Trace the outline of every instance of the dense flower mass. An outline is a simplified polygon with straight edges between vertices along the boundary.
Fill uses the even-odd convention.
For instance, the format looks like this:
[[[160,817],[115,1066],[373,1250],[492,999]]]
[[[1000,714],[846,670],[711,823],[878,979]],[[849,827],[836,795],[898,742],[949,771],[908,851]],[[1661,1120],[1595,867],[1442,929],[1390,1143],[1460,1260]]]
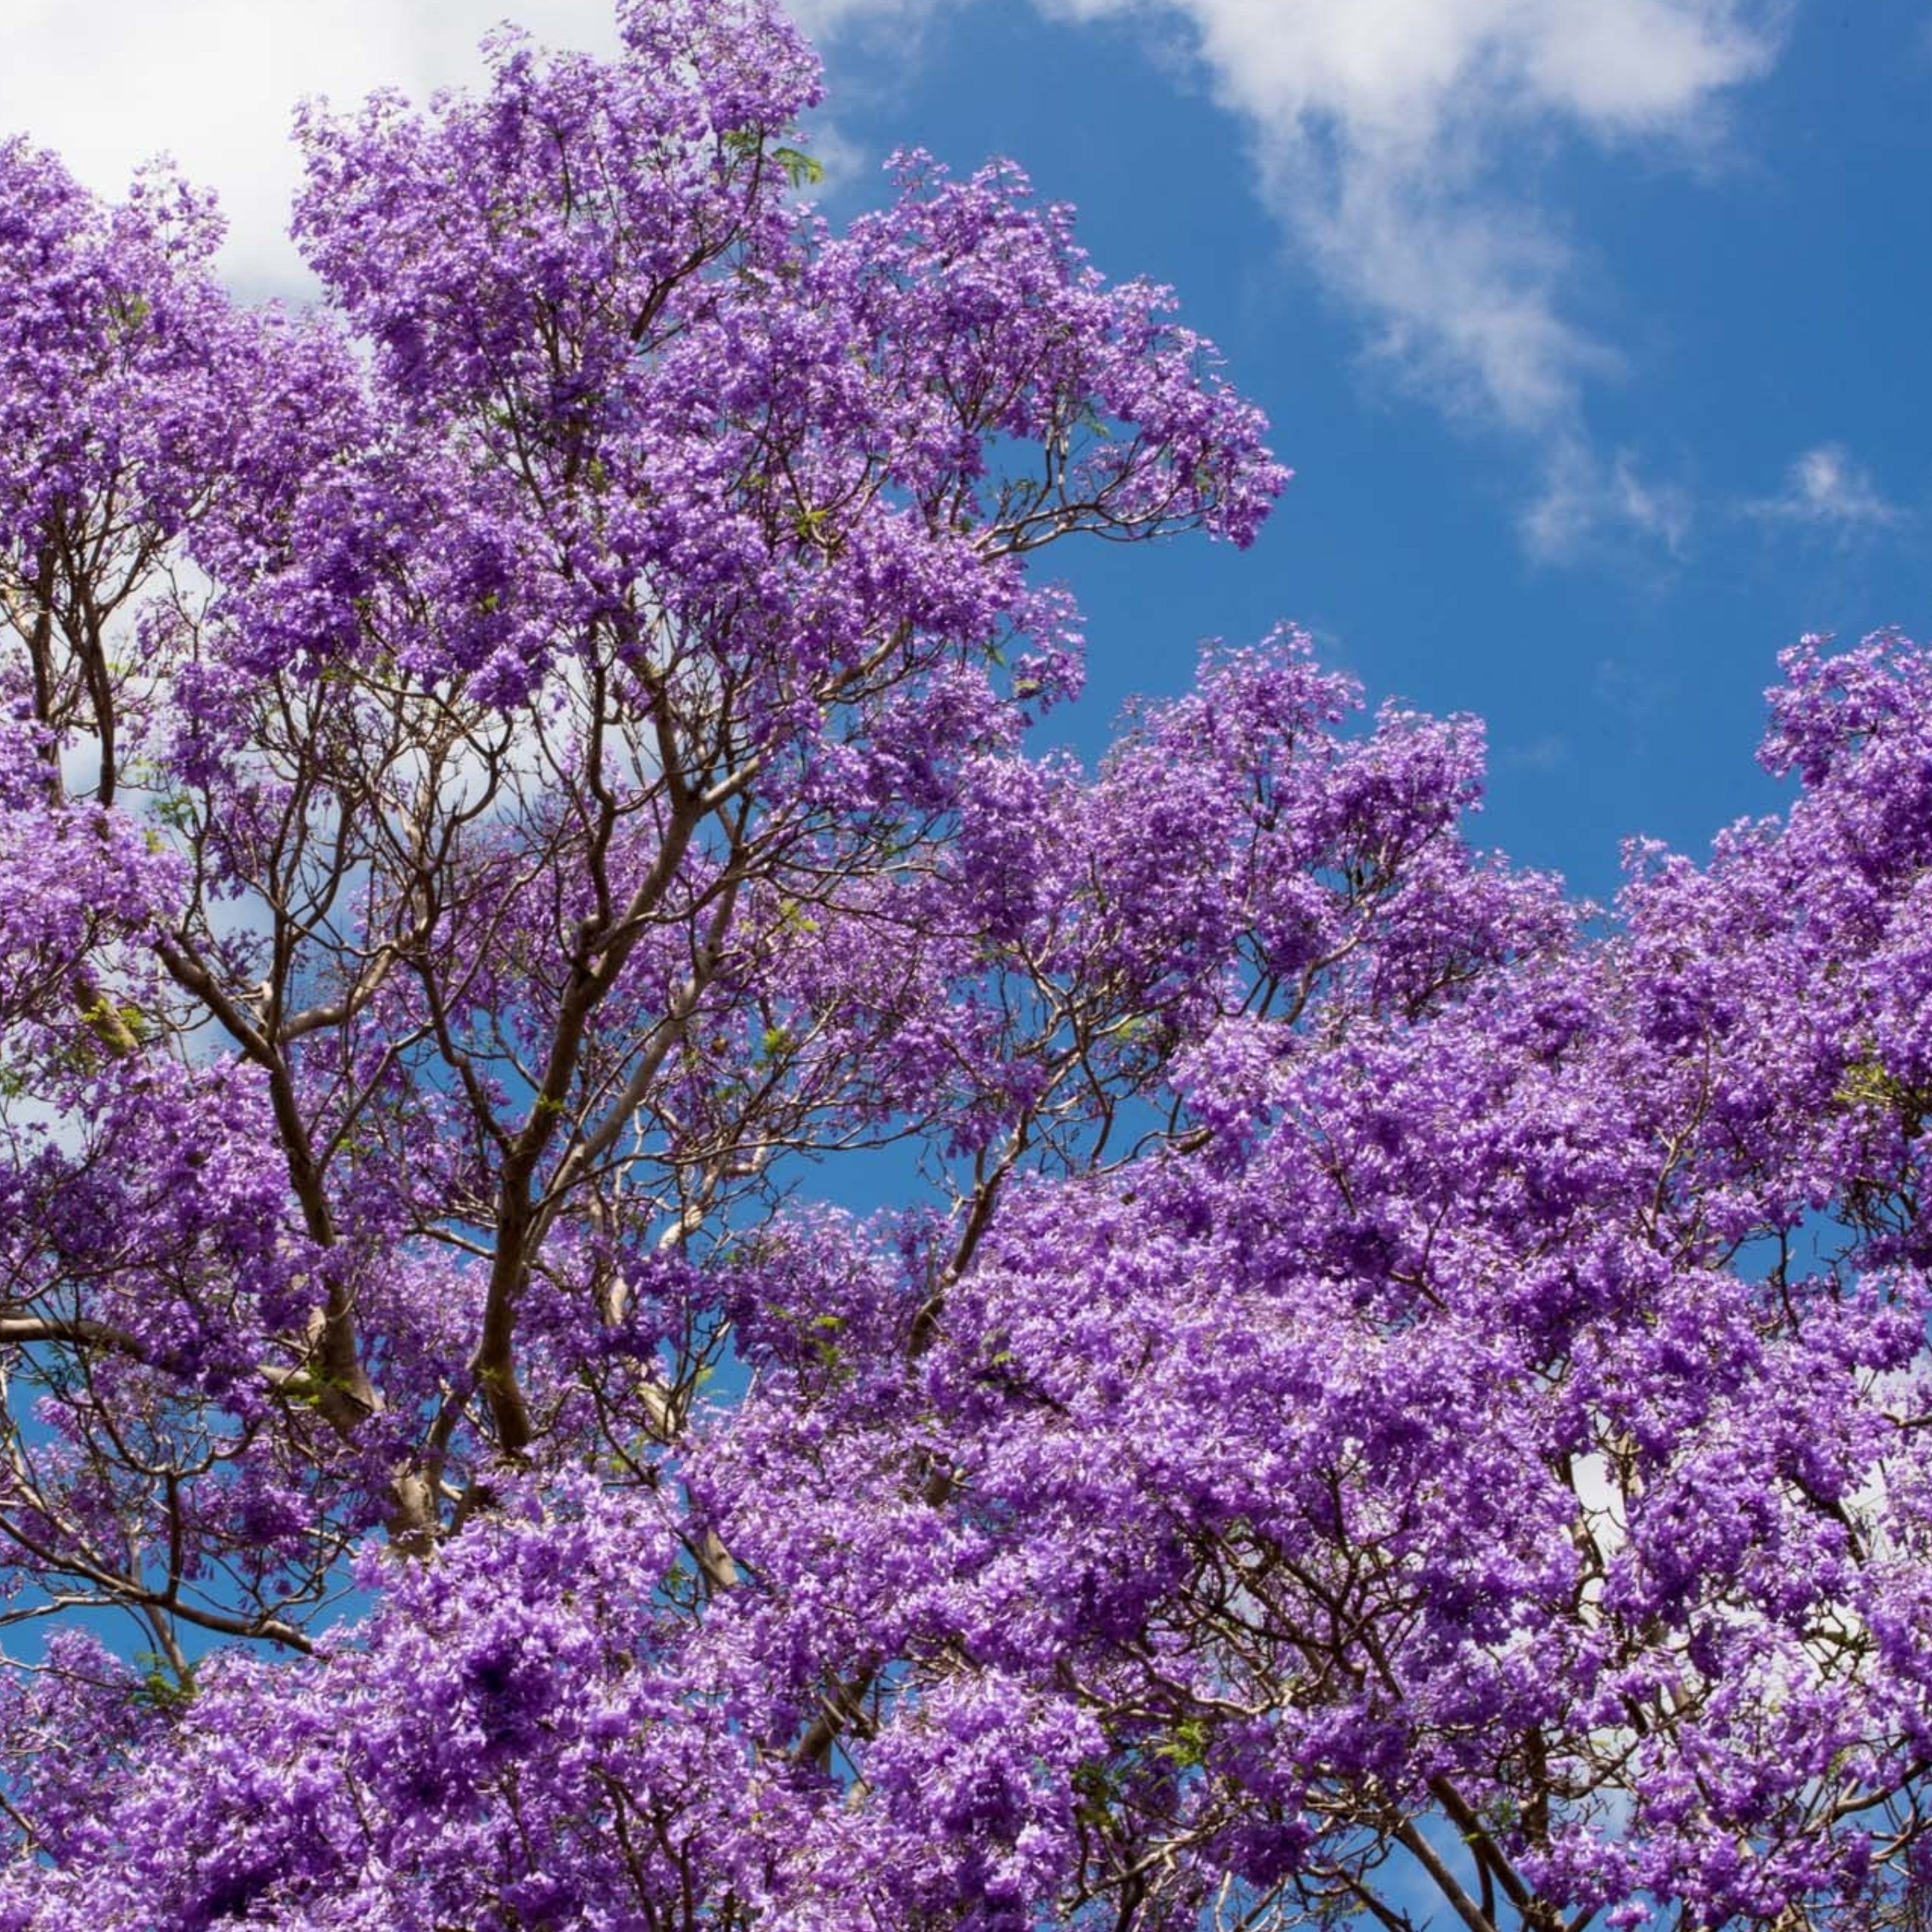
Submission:
[[[1028,562],[1064,537],[1251,536],[1285,477],[1165,290],[1103,280],[1018,172],[898,158],[889,206],[833,233],[801,197],[814,62],[765,0],[621,0],[625,52],[605,64],[494,38],[484,91],[306,118],[297,228],[331,304],[305,320],[237,307],[212,279],[212,212],[158,175],[107,208],[21,142],[0,158],[0,1932],[749,1932],[1462,1923],[1472,1931],[1922,1924],[1932,1897],[1932,658],[1894,635],[1787,655],[1764,758],[1793,788],[1783,818],[1731,827],[1704,862],[1640,846],[1608,914],[1466,842],[1484,776],[1480,726],[1362,704],[1294,631],[1204,656],[1192,693],[1136,714],[1097,771],[1028,748],[1032,718],[1079,684],[1078,614]],[[811,1202],[886,1188],[907,1205],[868,1219]]]

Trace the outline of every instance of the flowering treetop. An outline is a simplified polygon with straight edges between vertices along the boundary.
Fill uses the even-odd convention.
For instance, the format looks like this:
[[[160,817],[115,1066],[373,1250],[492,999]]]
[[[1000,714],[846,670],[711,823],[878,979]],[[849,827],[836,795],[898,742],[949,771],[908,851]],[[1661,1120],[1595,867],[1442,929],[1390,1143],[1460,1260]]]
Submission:
[[[1360,704],[1295,632],[1205,656],[1192,693],[1136,716],[1096,772],[1026,749],[1028,724],[1079,684],[1078,614],[1029,560],[1065,537],[1251,536],[1284,476],[1164,290],[1104,281],[1010,166],[960,178],[902,156],[889,207],[835,234],[799,198],[812,56],[766,5],[629,0],[610,63],[493,40],[487,92],[306,118],[297,231],[332,300],[314,317],[238,308],[212,279],[212,212],[160,174],[107,208],[23,143],[0,149],[0,1616],[38,1628],[0,1690],[0,1928],[542,1928],[1193,1927],[1456,1916],[1474,1932],[1640,1922],[1903,1923],[1923,1902],[1932,1656],[1922,1168],[1932,1102],[1932,664],[1899,638],[1788,656],[1766,755],[1800,788],[1784,820],[1733,828],[1702,866],[1643,848],[1607,921],[1464,842],[1483,776],[1480,727]],[[820,1162],[892,1143],[926,1178],[903,1211],[867,1220],[812,1205]],[[106,1606],[140,1629],[117,1648],[75,1613]]]

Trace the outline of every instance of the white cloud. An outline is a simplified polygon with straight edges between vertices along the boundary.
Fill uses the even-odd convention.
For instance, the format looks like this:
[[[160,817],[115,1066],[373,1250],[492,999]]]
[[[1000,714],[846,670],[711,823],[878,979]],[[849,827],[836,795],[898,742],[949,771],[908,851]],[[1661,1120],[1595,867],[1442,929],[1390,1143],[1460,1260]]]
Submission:
[[[1544,775],[1552,774],[1564,769],[1572,762],[1570,744],[1562,734],[1545,734],[1527,742],[1503,746],[1498,760],[1503,765]]]
[[[1600,371],[1615,358],[1558,312],[1569,250],[1509,180],[1510,137],[1578,130],[1600,142],[1700,140],[1715,97],[1767,67],[1775,45],[1768,26],[1750,26],[1740,0],[1172,0],[1192,21],[1220,98],[1250,124],[1268,197],[1292,227],[1312,244],[1334,286],[1369,310],[1405,353],[1463,376],[1506,424],[1542,422],[1570,404],[1581,376]],[[1048,0],[1082,16],[1143,10],[1148,0]]]
[[[1780,0],[1168,0],[1191,21],[1218,95],[1249,128],[1266,197],[1335,291],[1368,321],[1375,356],[1444,408],[1554,447],[1539,500],[1523,520],[1526,538],[1545,555],[1573,550],[1592,521],[1604,518],[1678,544],[1687,510],[1679,496],[1640,484],[1627,456],[1606,464],[1589,453],[1582,427],[1586,385],[1618,372],[1622,358],[1567,310],[1571,250],[1511,174],[1553,136],[1578,136],[1604,146],[1664,142],[1684,153],[1706,145],[1723,95],[1766,70],[1780,40]],[[1042,0],[1078,17],[1148,11],[1155,0]]]
[[[1598,661],[1593,678],[1593,694],[1599,706],[1621,716],[1629,724],[1641,727],[1652,722],[1676,702],[1681,689],[1675,676],[1646,668],[1621,658],[1607,657]]]
[[[1676,128],[1713,92],[1760,70],[1772,50],[1765,26],[1753,26],[1741,0],[1353,0],[1345,8],[1330,0],[1166,0],[1195,22],[1202,52],[1228,103],[1277,134],[1302,133],[1310,120],[1330,121],[1358,147],[1423,154],[1436,150],[1443,130],[1476,108],[1484,118],[1560,114],[1615,136]],[[1150,10],[1158,0],[1046,0],[1060,11],[1081,18]]]
[[[420,98],[436,86],[481,78],[476,42],[508,14],[545,42],[610,52],[616,44],[610,0],[98,0],[78,15],[62,0],[8,0],[6,60],[0,64],[0,137],[20,132],[56,151],[89,188],[116,196],[137,165],[166,151],[191,178],[216,188],[232,226],[224,266],[245,292],[305,295],[310,286],[285,231],[299,166],[288,136],[292,108],[302,95],[321,93],[347,107],[378,85],[395,84]]]
[[[1546,564],[1572,562],[1615,536],[1636,536],[1664,548],[1673,558],[1683,556],[1694,514],[1690,492],[1678,484],[1648,479],[1640,473],[1634,452],[1622,448],[1606,462],[1579,434],[1559,436],[1544,455],[1542,486],[1519,518],[1519,532],[1532,558]]]
[[[1827,442],[1804,452],[1787,467],[1785,490],[1776,497],[1756,500],[1746,506],[1749,514],[1767,520],[1801,524],[1844,537],[1892,527],[1904,521],[1904,513],[1882,495],[1864,469],[1854,460],[1843,444]]]
[[[823,171],[821,178],[804,190],[805,198],[822,205],[855,189],[872,190],[878,181],[880,157],[848,135],[842,122],[821,111],[808,116],[804,130],[805,143]]]
[[[788,0],[787,12],[807,35],[816,39],[842,30],[855,23],[870,29],[882,25],[915,32],[924,17],[938,10],[937,0]]]

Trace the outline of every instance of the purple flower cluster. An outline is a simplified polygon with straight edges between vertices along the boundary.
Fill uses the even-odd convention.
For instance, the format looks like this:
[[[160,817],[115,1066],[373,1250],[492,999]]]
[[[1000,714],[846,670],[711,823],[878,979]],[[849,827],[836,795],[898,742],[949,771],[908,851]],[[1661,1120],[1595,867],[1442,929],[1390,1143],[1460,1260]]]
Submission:
[[[835,234],[800,196],[814,59],[764,0],[623,0],[616,60],[548,56],[506,30],[482,92],[308,118],[297,228],[332,306],[303,320],[237,306],[210,280],[211,211],[159,176],[106,208],[20,143],[0,158],[0,1620],[23,1632],[0,1678],[0,1932],[656,1932],[1276,1926],[1456,1916],[1470,1930],[1918,1923],[1932,1894],[1932,658],[1897,636],[1787,656],[1765,758],[1795,789],[1784,818],[1731,827],[1703,863],[1642,846],[1606,915],[1466,842],[1484,776],[1480,725],[1362,704],[1295,632],[1205,656],[1190,694],[1138,713],[1096,771],[1027,748],[1031,719],[1079,685],[1079,616],[1028,560],[1063,537],[1251,536],[1286,476],[1162,290],[1106,283],[1010,166],[960,178],[902,155],[888,207]],[[808,1203],[832,1156],[853,1194],[917,1204],[869,1220]]]

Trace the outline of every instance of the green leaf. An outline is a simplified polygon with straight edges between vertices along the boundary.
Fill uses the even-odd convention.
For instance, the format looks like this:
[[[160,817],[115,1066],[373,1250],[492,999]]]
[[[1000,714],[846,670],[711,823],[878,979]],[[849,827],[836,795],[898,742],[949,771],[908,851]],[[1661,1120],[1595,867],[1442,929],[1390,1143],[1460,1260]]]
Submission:
[[[772,151],[772,158],[784,172],[788,184],[794,190],[822,183],[825,177],[824,166],[814,158],[804,151],[789,147],[779,147]]]
[[[1189,1718],[1178,1723],[1167,1737],[1156,1747],[1157,1754],[1184,1769],[1195,1768],[1204,1762],[1208,1738],[1205,1721],[1198,1718]]]
[[[192,1701],[196,1692],[194,1666],[189,1665],[182,1677],[178,1678],[166,1659],[158,1652],[144,1650],[136,1652],[135,1661],[144,1669],[141,1684],[136,1694],[139,1701],[152,1708],[164,1712],[178,1712]]]

